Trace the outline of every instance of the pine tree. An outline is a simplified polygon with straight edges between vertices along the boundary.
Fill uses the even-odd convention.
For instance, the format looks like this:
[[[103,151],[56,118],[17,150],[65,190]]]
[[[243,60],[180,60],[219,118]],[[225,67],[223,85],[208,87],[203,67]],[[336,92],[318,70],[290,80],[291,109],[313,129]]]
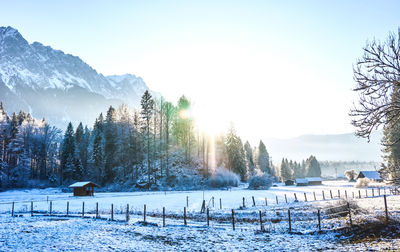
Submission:
[[[250,177],[251,176],[255,176],[256,174],[255,166],[253,158],[253,153],[252,148],[249,142],[247,140],[244,146],[244,149],[246,158],[247,168]]]
[[[259,147],[258,145],[257,162],[260,170],[265,173],[270,174],[272,173],[271,170],[270,164],[269,155],[267,151],[266,147],[262,141],[260,139]]]
[[[64,135],[64,139],[62,144],[61,155],[60,153],[61,159],[61,165],[60,163],[62,175],[61,180],[62,183],[66,181],[68,181],[73,178],[73,175],[75,171],[75,145],[74,132],[73,127],[71,122],[70,122]]]
[[[321,177],[321,170],[320,165],[315,156],[311,155],[306,161],[306,169],[307,177]]]
[[[387,120],[389,121],[384,127],[383,132],[383,136],[381,141],[383,154],[383,159],[382,168],[380,172],[383,178],[396,184],[400,184],[400,123],[399,116],[394,112],[392,112],[387,115],[387,117],[397,118],[397,120]],[[400,92],[398,87],[396,86],[393,91],[391,98],[393,103],[400,103]]]
[[[241,139],[236,134],[235,130],[233,126],[231,126],[226,138],[226,148],[228,159],[228,163],[227,165],[230,170],[240,175],[242,181],[245,181],[247,177],[246,168],[245,154]]]
[[[116,132],[116,113],[114,107],[110,106],[107,112],[106,119],[104,127],[105,153],[105,161],[104,172],[103,183],[109,183],[113,181],[114,177],[114,173],[113,169],[116,164],[115,160],[116,152],[116,143],[117,139]]]
[[[93,130],[93,154],[92,158],[94,166],[95,171],[94,172],[97,182],[102,182],[101,177],[103,176],[104,170],[104,120],[102,115],[101,113],[98,119],[96,119]]]
[[[174,116],[176,111],[175,108],[172,103],[168,102],[164,103],[164,110],[163,110],[165,114],[165,147],[166,157],[165,164],[166,176],[168,179],[169,175],[169,151],[170,139],[171,125],[173,121]]]
[[[146,145],[147,149],[146,148],[147,160],[148,182],[150,185],[151,181],[151,164],[150,157],[151,153],[150,146],[150,141],[151,139],[150,134],[151,120],[153,113],[154,102],[150,93],[146,90],[141,99],[141,105],[142,111],[141,109],[142,128],[143,132],[145,132],[146,141]]]
[[[287,159],[283,158],[281,164],[280,169],[280,173],[281,181],[283,181],[283,182],[287,180],[292,179],[292,172],[290,168],[289,163]]]
[[[82,123],[80,123],[77,128],[75,132],[76,155],[76,159],[75,163],[76,167],[76,172],[75,176],[78,178],[82,178],[83,175],[86,175],[86,170],[83,164],[84,163],[85,155],[86,150],[87,152],[87,147],[85,143],[85,135],[84,129]]]

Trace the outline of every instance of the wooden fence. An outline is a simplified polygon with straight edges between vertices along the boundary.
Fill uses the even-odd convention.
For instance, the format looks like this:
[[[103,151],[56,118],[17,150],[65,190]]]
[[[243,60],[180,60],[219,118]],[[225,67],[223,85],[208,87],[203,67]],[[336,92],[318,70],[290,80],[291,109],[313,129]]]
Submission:
[[[114,208],[114,204],[110,204],[108,209],[99,210],[99,205],[96,201],[95,208],[88,211],[87,206],[82,201],[81,212],[71,211],[69,200],[65,205],[65,210],[53,209],[53,201],[49,199],[48,206],[48,210],[35,210],[33,201],[30,202],[30,209],[26,209],[18,211],[15,210],[15,202],[11,202],[10,215],[14,217],[23,214],[30,214],[30,216],[57,216],[102,219],[113,221],[124,221],[129,222],[132,216],[142,216],[145,223],[148,216],[157,220],[162,219],[162,225],[164,228],[167,224],[166,219],[176,222],[182,221],[183,225],[187,226],[189,221],[198,224],[205,223],[203,224],[210,227],[210,223],[227,225],[231,223],[233,231],[239,227],[248,228],[249,224],[253,225],[257,224],[262,231],[271,231],[275,230],[292,232],[313,231],[330,230],[346,226],[351,227],[354,223],[354,218],[358,213],[352,209],[350,203],[341,204],[332,207],[319,209],[306,209],[291,207],[285,207],[284,205],[301,200],[295,192],[292,199],[285,194],[284,199],[281,204],[279,198],[275,196],[275,202],[265,198],[263,202],[257,201],[253,196],[251,199],[252,207],[261,206],[267,207],[266,209],[256,210],[246,207],[246,198],[242,197],[242,205],[237,209],[230,209],[229,214],[222,206],[222,199],[219,199],[219,206],[216,206],[214,196],[209,200],[207,204],[203,201],[201,212],[188,212],[189,200],[188,195],[186,198],[186,205],[183,209],[183,213],[167,213],[164,206],[161,212],[148,212],[146,205],[143,205],[143,211],[134,211],[127,203],[125,208],[119,211]],[[373,214],[380,216],[384,216],[385,220],[389,221],[390,215],[388,208],[386,190],[382,193],[379,188],[376,192],[373,188],[369,193],[366,189],[363,195],[359,189],[357,194],[353,191],[351,195],[346,191],[343,193],[339,190],[334,198],[332,190],[329,191],[330,199],[364,199],[372,197],[378,197],[382,198],[383,213],[378,211]],[[305,193],[302,195],[305,202],[314,201],[318,200],[314,191],[310,196]],[[328,200],[325,196],[324,190],[322,193],[322,200]],[[394,192],[387,190],[388,194]],[[270,205],[272,201],[275,206]],[[115,218],[117,214],[120,218]]]

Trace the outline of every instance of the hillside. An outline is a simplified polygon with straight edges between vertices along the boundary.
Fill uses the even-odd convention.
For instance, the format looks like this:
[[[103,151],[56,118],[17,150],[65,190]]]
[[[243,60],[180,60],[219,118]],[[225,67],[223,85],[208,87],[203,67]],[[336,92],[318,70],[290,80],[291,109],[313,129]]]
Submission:
[[[41,118],[45,117],[47,121],[63,129],[69,121],[77,122],[92,123],[95,117],[101,112],[106,110],[110,105],[117,106],[124,103],[134,107],[138,106],[143,92],[149,89],[142,79],[131,74],[107,76],[103,76],[77,56],[70,55],[37,42],[29,44],[17,30],[11,27],[0,27],[0,101],[6,104],[6,108],[9,113],[21,110],[28,111],[35,117]]]

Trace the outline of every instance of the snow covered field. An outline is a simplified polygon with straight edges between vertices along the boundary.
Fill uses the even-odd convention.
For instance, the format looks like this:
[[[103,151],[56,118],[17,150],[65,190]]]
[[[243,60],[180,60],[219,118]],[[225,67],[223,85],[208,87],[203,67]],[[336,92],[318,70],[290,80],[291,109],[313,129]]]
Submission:
[[[269,190],[248,190],[242,187],[228,190],[186,191],[163,192],[95,193],[95,197],[71,197],[72,193],[62,193],[57,189],[8,191],[0,193],[0,251],[49,250],[133,250],[137,251],[160,250],[239,250],[243,251],[260,249],[269,251],[284,250],[337,250],[394,249],[400,246],[400,239],[387,239],[371,240],[360,243],[349,243],[342,240],[334,229],[349,226],[349,219],[347,215],[340,216],[330,215],[327,208],[341,206],[344,202],[338,196],[340,190],[341,198],[345,198],[345,190],[349,199],[354,194],[357,199],[360,191],[353,187],[353,183],[341,182],[324,182],[324,185],[307,187],[283,186],[273,187]],[[367,191],[368,199],[364,188],[360,190],[362,198],[353,200],[359,208],[353,210],[353,223],[385,215],[383,197],[378,197],[377,187],[374,188],[374,198],[371,187]],[[390,217],[399,219],[400,214],[400,196],[389,195],[387,200]],[[200,212],[203,196],[210,211],[211,220],[208,228],[205,214]],[[83,200],[85,204],[85,216],[95,217],[96,201],[99,205],[99,216],[105,219],[80,218]],[[65,215],[67,202],[69,202],[69,212],[76,217],[44,216],[49,210],[52,201],[52,214]],[[155,225],[144,225],[138,222],[143,220],[142,211],[145,203],[148,215],[146,220]],[[321,209],[322,232],[318,232],[317,209]],[[231,209],[235,209],[236,231],[231,228]],[[114,205],[115,219],[122,221],[113,222],[109,221],[111,204]],[[184,225],[182,217],[188,199],[187,226]],[[166,227],[162,227],[162,206],[167,212]],[[288,233],[288,209],[291,209],[292,232]],[[259,211],[262,211],[263,226],[267,232],[260,232]],[[129,222],[124,222],[127,203],[131,213]],[[21,217],[11,217],[11,202],[14,202],[14,214]],[[31,200],[35,211],[41,212],[30,216]],[[293,202],[295,192],[299,202]],[[252,196],[254,196],[256,206],[253,206]],[[245,196],[245,208],[241,207],[243,202]],[[323,201],[322,190],[327,200]],[[334,199],[329,199],[331,190]],[[223,204],[220,210],[219,198]],[[211,203],[214,196],[214,207]],[[314,200],[314,191],[317,201]]]

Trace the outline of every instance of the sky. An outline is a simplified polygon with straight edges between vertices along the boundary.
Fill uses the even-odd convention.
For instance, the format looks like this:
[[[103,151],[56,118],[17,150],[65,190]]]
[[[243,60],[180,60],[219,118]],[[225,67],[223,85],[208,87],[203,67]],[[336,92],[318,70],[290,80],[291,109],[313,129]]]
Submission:
[[[105,75],[130,73],[142,77],[150,88],[161,93],[170,101],[176,102],[181,95],[187,96],[193,103],[193,113],[202,128],[208,131],[220,131],[226,129],[232,121],[242,138],[252,140],[269,137],[288,138],[306,134],[336,134],[354,132],[348,114],[353,103],[357,101],[357,94],[351,90],[354,86],[352,66],[361,55],[367,40],[377,39],[384,40],[390,32],[397,31],[399,24],[400,2],[395,1],[203,1],[44,1],[0,1],[0,26],[13,26],[31,43],[37,41],[68,53],[78,56],[99,72]]]

